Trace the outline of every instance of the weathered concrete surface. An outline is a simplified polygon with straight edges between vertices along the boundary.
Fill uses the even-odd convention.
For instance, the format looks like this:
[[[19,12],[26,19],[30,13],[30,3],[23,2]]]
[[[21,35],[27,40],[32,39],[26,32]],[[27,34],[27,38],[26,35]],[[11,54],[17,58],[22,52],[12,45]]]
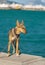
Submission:
[[[7,53],[2,53],[4,52],[0,53],[0,65],[45,65],[45,58],[43,58],[39,56],[35,56],[26,54],[22,54],[18,56],[14,55],[16,54],[9,56],[11,57],[7,57]]]

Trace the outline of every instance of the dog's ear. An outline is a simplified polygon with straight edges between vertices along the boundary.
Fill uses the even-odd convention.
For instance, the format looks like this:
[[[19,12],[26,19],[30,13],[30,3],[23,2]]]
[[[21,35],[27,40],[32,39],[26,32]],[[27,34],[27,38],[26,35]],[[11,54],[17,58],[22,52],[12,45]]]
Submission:
[[[24,22],[23,19],[21,24],[25,25],[24,24]]]
[[[16,22],[17,27],[18,25],[19,27],[19,23],[20,24],[18,20]]]

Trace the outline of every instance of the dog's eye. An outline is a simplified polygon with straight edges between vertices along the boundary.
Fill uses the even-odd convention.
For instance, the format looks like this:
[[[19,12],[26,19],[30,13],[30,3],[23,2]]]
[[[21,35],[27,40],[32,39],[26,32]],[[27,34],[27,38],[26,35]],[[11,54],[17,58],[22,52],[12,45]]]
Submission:
[[[22,29],[25,29],[25,27],[22,27]]]

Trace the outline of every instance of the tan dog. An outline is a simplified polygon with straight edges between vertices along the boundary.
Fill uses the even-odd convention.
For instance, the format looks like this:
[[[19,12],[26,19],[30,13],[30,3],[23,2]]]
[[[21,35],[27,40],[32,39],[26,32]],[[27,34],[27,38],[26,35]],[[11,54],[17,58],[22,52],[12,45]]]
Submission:
[[[18,43],[19,45],[19,39],[20,33],[22,33],[26,34],[26,29],[22,20],[22,23],[19,23],[17,19],[16,26],[16,27],[11,29],[9,32],[9,36],[8,49],[8,56],[10,56],[10,46],[12,43],[13,49],[13,53],[14,53],[16,49],[16,55],[19,55],[20,51],[19,53]],[[16,47],[15,49],[14,40],[16,43]]]

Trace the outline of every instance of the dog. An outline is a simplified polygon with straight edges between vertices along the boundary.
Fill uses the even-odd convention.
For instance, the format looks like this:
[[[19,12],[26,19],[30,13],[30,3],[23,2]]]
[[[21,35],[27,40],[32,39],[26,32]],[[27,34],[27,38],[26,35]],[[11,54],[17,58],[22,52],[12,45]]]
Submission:
[[[12,55],[10,54],[10,46],[12,44],[12,47],[13,47],[13,53],[16,52],[16,56],[18,56],[20,54],[20,51],[19,51],[19,38],[20,38],[20,35],[22,33],[26,34],[26,29],[24,25],[23,19],[21,23],[18,20],[16,21],[16,27],[11,29],[11,30],[9,30],[9,33],[8,36],[9,36],[9,42],[8,42],[8,56]],[[14,42],[15,42],[15,45],[14,45]],[[16,45],[16,46],[15,46]]]

